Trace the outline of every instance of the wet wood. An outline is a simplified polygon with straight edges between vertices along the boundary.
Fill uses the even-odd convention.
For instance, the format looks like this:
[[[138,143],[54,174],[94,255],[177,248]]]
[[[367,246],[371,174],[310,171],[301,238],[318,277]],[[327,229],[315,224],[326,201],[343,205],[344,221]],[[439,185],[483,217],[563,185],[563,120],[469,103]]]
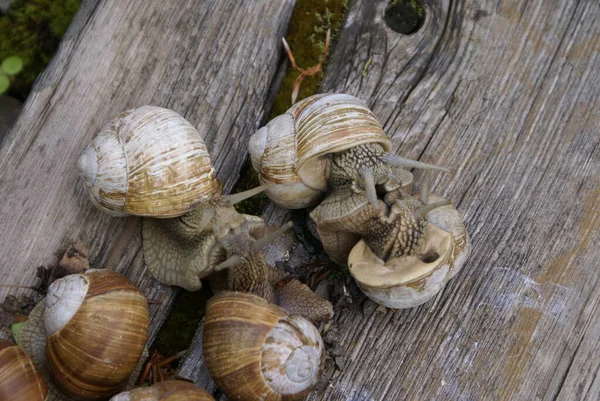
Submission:
[[[248,138],[261,123],[272,85],[283,56],[280,41],[286,30],[295,0],[274,1],[253,1],[221,0],[208,2],[188,1],[173,2],[155,1],[88,1],[83,2],[51,65],[38,80],[19,118],[0,149],[0,222],[0,270],[3,284],[29,286],[38,284],[35,267],[56,265],[69,242],[78,238],[89,247],[90,265],[95,268],[112,267],[125,274],[142,288],[147,298],[156,301],[150,304],[152,324],[149,337],[153,339],[171,307],[175,291],[158,283],[144,268],[140,237],[140,220],[136,218],[114,218],[97,211],[88,200],[76,173],[76,162],[80,153],[102,126],[122,111],[147,104],[173,109],[189,120],[202,133],[225,191],[229,191],[237,179],[239,169],[245,158]],[[19,294],[27,290],[0,287],[0,301],[9,293]]]
[[[596,77],[600,67],[600,4],[593,0],[536,2],[521,0],[425,1],[426,22],[420,31],[408,37],[389,30],[382,19],[387,1],[354,0],[325,75],[322,92],[349,92],[367,101],[393,138],[397,154],[454,168],[456,175],[429,175],[434,193],[450,198],[464,217],[474,248],[467,265],[434,300],[412,310],[386,311],[360,300],[348,308],[337,312],[334,321],[340,336],[338,343],[346,357],[344,371],[330,365],[324,374],[330,383],[309,396],[308,400],[596,400],[600,398],[600,269],[600,211],[600,82]],[[203,384],[207,383],[200,359],[190,359],[182,369]],[[289,213],[270,205],[267,211],[268,220],[279,223],[288,219]],[[417,188],[426,177],[417,171]]]

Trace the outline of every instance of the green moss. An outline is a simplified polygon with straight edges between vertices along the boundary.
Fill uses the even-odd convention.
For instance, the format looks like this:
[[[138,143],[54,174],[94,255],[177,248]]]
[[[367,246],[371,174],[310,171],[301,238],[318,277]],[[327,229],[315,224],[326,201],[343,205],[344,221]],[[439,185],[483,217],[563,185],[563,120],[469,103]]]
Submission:
[[[177,297],[172,310],[157,336],[154,345],[163,356],[168,357],[174,355],[179,352],[185,350],[189,347],[198,326],[205,313],[205,306],[212,293],[206,284],[200,291],[193,292],[181,291]]]
[[[423,25],[425,14],[424,9],[418,1],[414,0],[392,0],[387,6],[385,14],[385,21],[390,28],[397,32],[405,34],[410,34],[415,32]]]
[[[13,56],[18,56],[23,62],[23,70],[15,76],[12,82],[9,94],[24,100],[29,92],[36,78],[49,63],[79,6],[79,0],[16,0],[5,16],[0,17],[0,60]]]
[[[298,67],[305,69],[312,67],[322,60],[326,33],[330,28],[333,41],[344,17],[347,6],[347,0],[298,0],[293,13],[286,39],[292,51]],[[271,114],[271,118],[284,113],[291,105],[291,94],[293,85],[300,73],[290,67],[275,100]],[[314,76],[305,78],[300,88],[298,99],[299,100],[317,93],[322,77],[322,72]]]

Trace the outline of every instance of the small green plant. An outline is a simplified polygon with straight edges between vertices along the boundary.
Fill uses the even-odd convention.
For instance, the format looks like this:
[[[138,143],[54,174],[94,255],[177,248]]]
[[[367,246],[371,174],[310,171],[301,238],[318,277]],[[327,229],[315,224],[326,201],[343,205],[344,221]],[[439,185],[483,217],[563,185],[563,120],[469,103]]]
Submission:
[[[23,62],[21,58],[17,56],[12,56],[5,59],[0,65],[0,95],[7,91],[10,86],[11,78],[20,72],[23,68]]]
[[[79,6],[79,0],[15,0],[6,14],[0,17],[0,60],[10,59],[14,56],[18,57],[22,63],[21,71],[16,75],[11,75],[9,91],[11,95],[24,100],[27,96],[35,79],[45,68],[50,61]],[[6,77],[0,79],[6,86]]]

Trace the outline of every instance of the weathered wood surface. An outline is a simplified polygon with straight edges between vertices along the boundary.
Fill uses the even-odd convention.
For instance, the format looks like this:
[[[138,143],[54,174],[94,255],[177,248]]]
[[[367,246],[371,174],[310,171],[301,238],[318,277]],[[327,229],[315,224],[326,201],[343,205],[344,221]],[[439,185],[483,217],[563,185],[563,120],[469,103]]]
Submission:
[[[147,104],[171,108],[186,117],[203,134],[225,192],[231,189],[246,155],[247,139],[261,123],[272,83],[282,58],[280,39],[286,32],[294,1],[249,0],[197,1],[89,1],[84,1],[52,63],[36,84],[19,119],[0,148],[0,244],[0,272],[3,284],[29,286],[37,283],[36,266],[57,264],[58,256],[54,254],[71,239],[80,239],[89,246],[91,267],[100,268],[112,265],[139,285],[149,299],[162,300],[161,305],[150,305],[152,322],[150,338],[154,338],[174,299],[174,290],[159,284],[143,267],[139,218],[113,218],[95,209],[85,195],[76,173],[76,162],[79,154],[103,125],[124,110]],[[0,301],[9,293],[16,294],[24,291],[12,288],[0,288]]]
[[[600,5],[596,0],[531,2],[525,0],[425,1],[427,16],[423,29],[408,37],[388,30],[382,18],[387,1],[354,0],[324,78],[322,92],[349,92],[366,100],[394,140],[396,153],[454,168],[456,175],[432,175],[433,191],[451,199],[464,216],[474,249],[468,263],[437,298],[416,309],[383,312],[366,302],[338,312],[334,319],[341,337],[338,344],[348,357],[345,371],[328,368],[329,385],[322,391],[314,391],[308,399],[334,401],[417,400],[600,400],[600,221],[600,80]],[[185,360],[182,370],[203,385],[211,386],[198,354]],[[286,211],[270,205],[266,214],[271,222],[283,222],[290,216]],[[418,172],[415,181],[422,182],[423,174]]]

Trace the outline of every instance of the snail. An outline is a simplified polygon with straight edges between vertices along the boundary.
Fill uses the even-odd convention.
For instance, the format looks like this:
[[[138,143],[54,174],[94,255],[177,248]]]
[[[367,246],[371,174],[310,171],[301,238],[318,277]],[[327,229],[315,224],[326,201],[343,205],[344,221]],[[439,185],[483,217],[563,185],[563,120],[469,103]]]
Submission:
[[[149,321],[147,302],[138,288],[120,273],[103,270],[91,270],[83,274],[73,274],[57,280],[49,287],[46,299],[33,309],[28,321],[19,333],[18,342],[41,370],[49,375],[60,391],[52,387],[51,391],[59,400],[68,399],[86,400],[110,397],[124,388],[134,370],[138,368],[146,344]]]
[[[223,196],[206,147],[198,131],[186,120],[174,111],[154,106],[143,106],[124,112],[108,123],[85,149],[79,158],[78,165],[79,173],[89,198],[100,210],[115,216],[133,215],[152,218],[144,219],[142,229],[144,257],[149,270],[160,281],[166,284],[179,286],[191,291],[201,288],[200,279],[207,276],[220,265],[213,246],[216,240],[221,239],[247,222],[257,218],[237,213],[231,205],[263,191],[263,186],[239,194]]]
[[[22,400],[33,401],[43,401],[47,400],[48,391],[42,376],[28,355],[20,347],[9,341],[5,340],[0,340],[0,399],[4,401],[18,401]]]
[[[121,393],[111,398],[110,401],[215,401],[213,397],[205,390],[189,382],[177,380],[161,382],[149,387],[136,388],[130,391]]]
[[[348,257],[349,271],[363,292],[375,302],[390,308],[407,308],[417,306],[429,300],[441,290],[448,280],[458,272],[466,260],[470,250],[469,239],[464,225],[456,209],[441,197],[433,195],[428,198],[421,196],[423,205],[411,196],[400,201],[396,200],[390,212],[397,224],[386,224],[380,235],[366,236],[353,247]]]
[[[360,99],[346,94],[319,94],[307,98],[295,104],[285,113],[272,120],[250,138],[249,149],[252,164],[262,183],[267,185],[265,192],[274,203],[289,209],[303,208],[317,204],[327,192],[331,165],[335,164],[344,170],[356,189],[366,192],[370,201],[376,206],[376,186],[382,186],[387,191],[400,186],[407,190],[412,182],[412,174],[405,170],[394,171],[394,167],[414,167],[450,171],[445,168],[403,158],[390,154],[392,146],[391,139],[386,136],[376,117]]]
[[[253,294],[234,292],[224,292],[213,297],[207,304],[206,316],[204,321],[203,348],[204,359],[211,378],[229,399],[246,401],[271,400],[302,400],[318,379],[324,363],[324,345],[318,330],[309,322],[303,318],[290,316],[282,309]]]

